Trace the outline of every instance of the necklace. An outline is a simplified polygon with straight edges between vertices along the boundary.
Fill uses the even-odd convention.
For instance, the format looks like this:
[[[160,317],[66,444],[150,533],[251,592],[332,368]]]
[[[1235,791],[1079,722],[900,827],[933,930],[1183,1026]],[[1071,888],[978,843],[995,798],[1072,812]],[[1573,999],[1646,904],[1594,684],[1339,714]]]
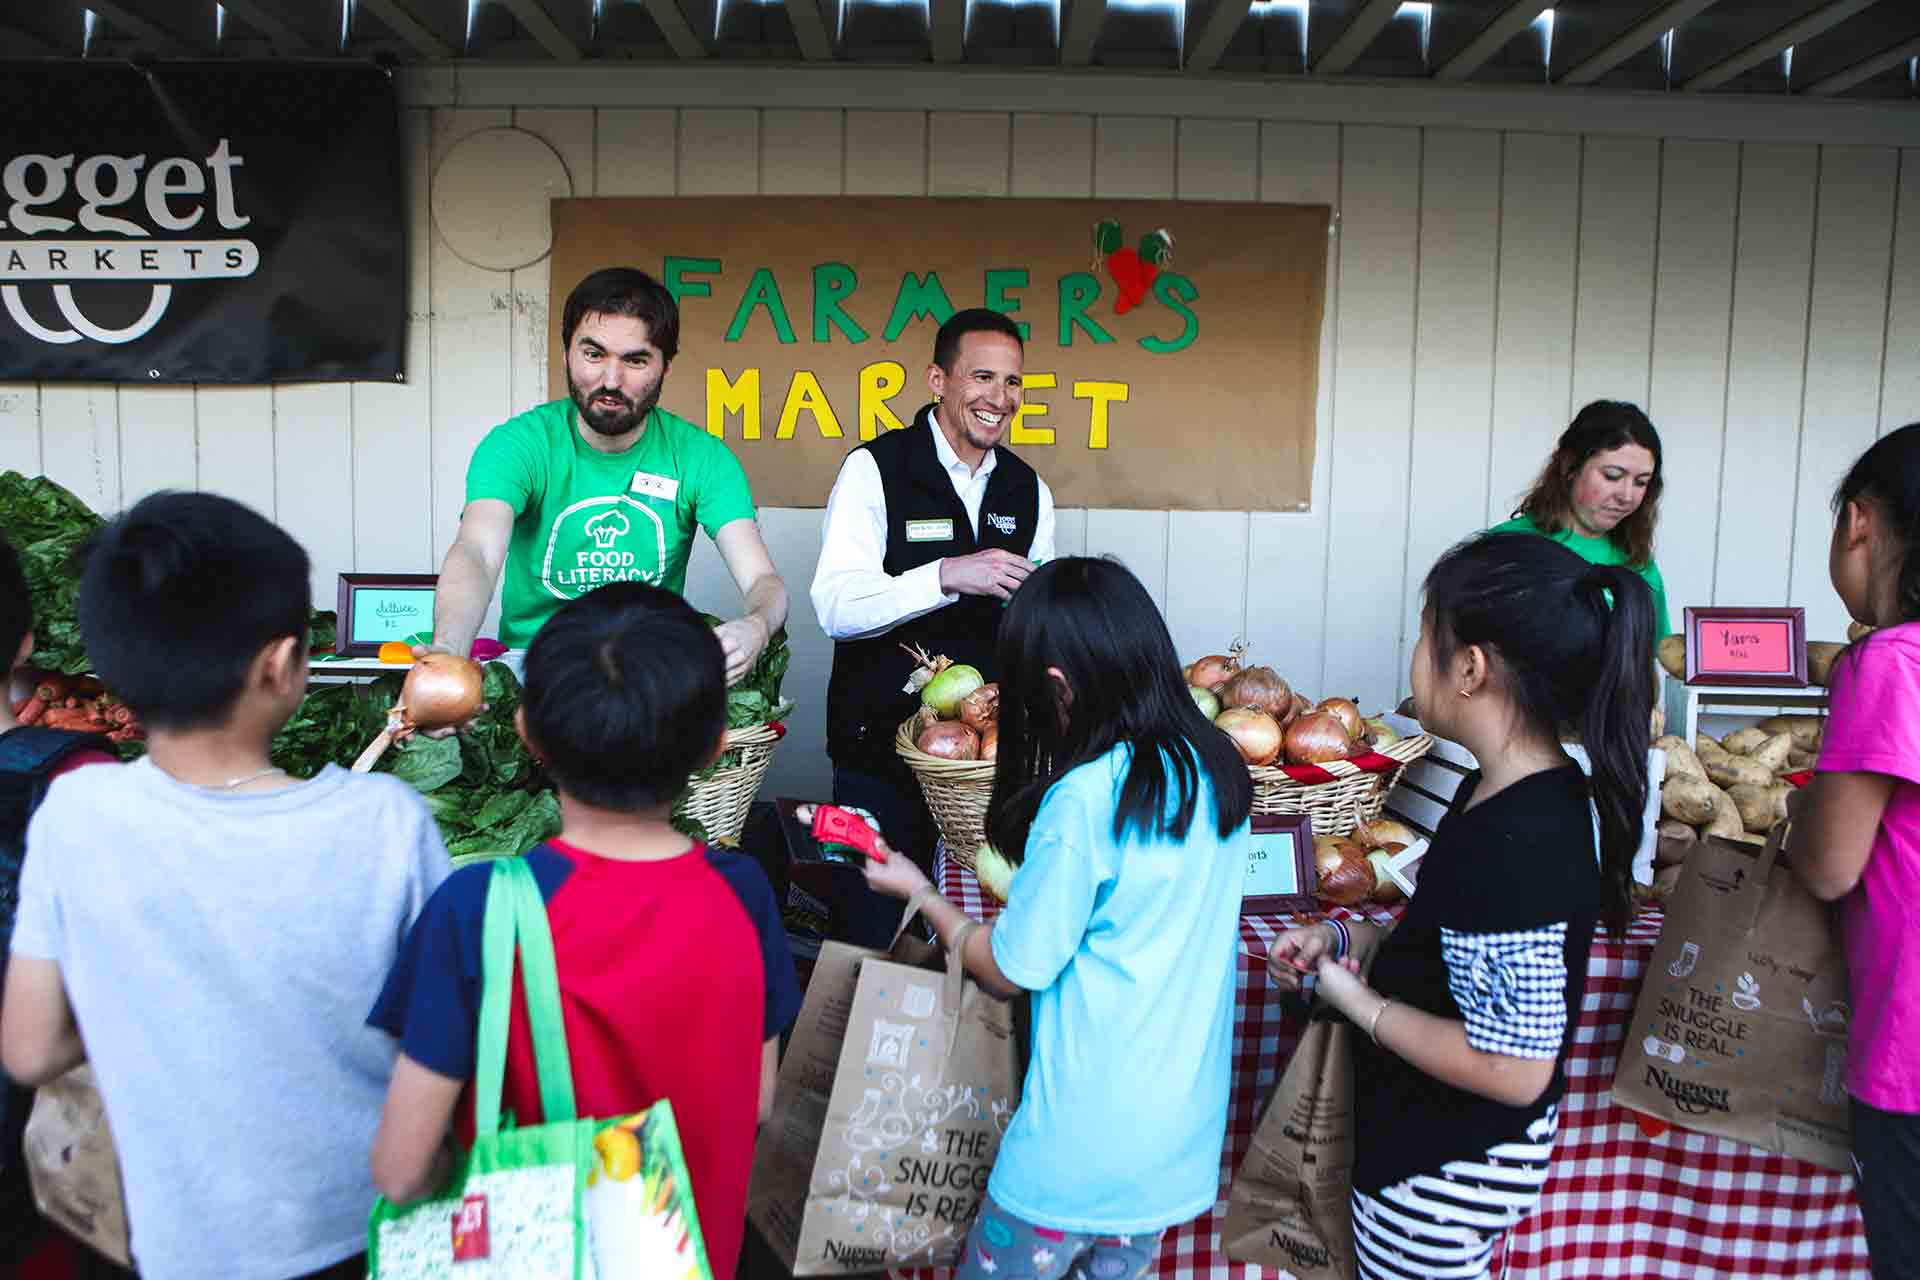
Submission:
[[[220,785],[218,789],[234,789],[245,784],[271,775],[285,773],[281,767],[271,766],[256,772],[229,779]]]

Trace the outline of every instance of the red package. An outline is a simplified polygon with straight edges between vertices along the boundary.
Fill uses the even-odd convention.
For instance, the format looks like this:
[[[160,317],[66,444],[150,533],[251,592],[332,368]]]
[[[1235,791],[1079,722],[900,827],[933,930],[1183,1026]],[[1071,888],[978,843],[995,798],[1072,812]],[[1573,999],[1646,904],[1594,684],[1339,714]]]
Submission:
[[[822,844],[837,844],[856,849],[875,861],[886,862],[886,853],[879,843],[879,838],[872,828],[857,815],[837,806],[824,804],[816,806],[811,831],[812,836]]]

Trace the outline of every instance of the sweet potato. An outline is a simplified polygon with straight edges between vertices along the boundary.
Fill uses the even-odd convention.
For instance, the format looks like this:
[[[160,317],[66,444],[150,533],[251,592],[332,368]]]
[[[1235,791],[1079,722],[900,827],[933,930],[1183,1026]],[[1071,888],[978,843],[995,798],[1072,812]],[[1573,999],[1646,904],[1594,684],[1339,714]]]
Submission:
[[[1686,640],[1684,634],[1676,633],[1664,637],[1657,646],[1657,658],[1659,665],[1676,679],[1684,679],[1686,667]]]
[[[1721,742],[1727,752],[1739,756],[1746,756],[1769,739],[1772,735],[1758,728],[1749,727],[1731,731]]]
[[[1656,867],[1667,867],[1682,863],[1698,841],[1698,834],[1694,827],[1673,818],[1663,818],[1659,824],[1654,859]]]
[[[1666,715],[1663,707],[1657,705],[1651,710],[1649,740],[1661,738],[1666,733]]]
[[[1745,828],[1738,809],[1727,792],[1716,787],[1712,795],[1714,810],[1712,818],[1700,832],[1704,836],[1739,837],[1745,835]]]
[[[1665,901],[1677,886],[1683,868],[1679,863],[1659,869],[1656,873],[1651,888],[1651,897],[1656,901]]]
[[[1817,752],[1823,740],[1825,720],[1822,716],[1807,714],[1791,714],[1771,717],[1761,721],[1756,727],[1770,734],[1786,733],[1791,736],[1793,748],[1807,752]]]
[[[1793,745],[1791,735],[1780,731],[1749,753],[1748,758],[1776,773],[1785,768]]]
[[[1705,769],[1692,749],[1680,737],[1669,735],[1655,739],[1651,746],[1666,752],[1665,778],[1669,779],[1679,775],[1706,777]]]
[[[1770,785],[1774,782],[1773,770],[1742,756],[1727,755],[1720,757],[1703,757],[1702,762],[1706,770],[1708,779],[1718,787],[1723,788],[1744,784],[1762,787]]]
[[[1814,641],[1807,644],[1807,666],[1809,683],[1823,687],[1828,685],[1832,668],[1835,662],[1847,646],[1839,643]]]
[[[1713,820],[1718,809],[1714,798],[1719,790],[1703,777],[1683,774],[1669,778],[1661,788],[1662,814],[1690,826],[1699,826]]]
[[[1775,783],[1761,788],[1743,784],[1729,788],[1728,794],[1739,813],[1744,827],[1749,832],[1764,834],[1777,822],[1786,819],[1786,800],[1794,789],[1791,785]]]
[[[1795,749],[1789,752],[1787,767],[1787,771],[1795,772],[1814,768],[1819,754],[1815,751],[1806,751]]]

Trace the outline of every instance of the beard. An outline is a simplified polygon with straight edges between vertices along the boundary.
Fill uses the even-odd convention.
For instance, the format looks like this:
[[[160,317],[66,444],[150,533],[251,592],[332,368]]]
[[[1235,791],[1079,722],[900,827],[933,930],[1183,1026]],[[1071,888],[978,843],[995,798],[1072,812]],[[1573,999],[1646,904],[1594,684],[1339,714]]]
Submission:
[[[570,381],[571,397],[582,421],[597,434],[609,437],[616,437],[630,433],[643,424],[657,403],[663,379],[654,384],[641,400],[636,401],[616,392],[610,392],[597,388],[587,388]],[[595,398],[603,396],[617,397],[621,403],[617,406],[595,403]]]

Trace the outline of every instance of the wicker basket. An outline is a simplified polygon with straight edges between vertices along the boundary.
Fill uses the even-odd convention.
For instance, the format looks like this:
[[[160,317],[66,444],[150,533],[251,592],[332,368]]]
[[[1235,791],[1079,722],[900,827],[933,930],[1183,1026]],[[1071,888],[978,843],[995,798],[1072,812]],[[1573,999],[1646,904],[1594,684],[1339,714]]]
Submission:
[[[896,733],[895,750],[915,773],[946,848],[947,859],[972,870],[975,852],[984,839],[984,826],[996,768],[994,761],[953,761],[919,751],[910,732],[913,720],[904,721]]]
[[[1398,762],[1391,772],[1368,773],[1345,761],[1334,761],[1318,766],[1336,777],[1331,782],[1305,783],[1294,780],[1278,767],[1249,766],[1254,786],[1253,814],[1262,815],[1306,813],[1311,816],[1315,836],[1349,834],[1361,821],[1370,821],[1382,812],[1386,797],[1409,763],[1426,754],[1434,742],[1428,734],[1405,737],[1378,752]]]
[[[724,749],[739,752],[740,763],[717,770],[710,778],[692,780],[683,811],[701,823],[713,843],[734,843],[738,840],[783,730],[769,723],[728,730]]]

